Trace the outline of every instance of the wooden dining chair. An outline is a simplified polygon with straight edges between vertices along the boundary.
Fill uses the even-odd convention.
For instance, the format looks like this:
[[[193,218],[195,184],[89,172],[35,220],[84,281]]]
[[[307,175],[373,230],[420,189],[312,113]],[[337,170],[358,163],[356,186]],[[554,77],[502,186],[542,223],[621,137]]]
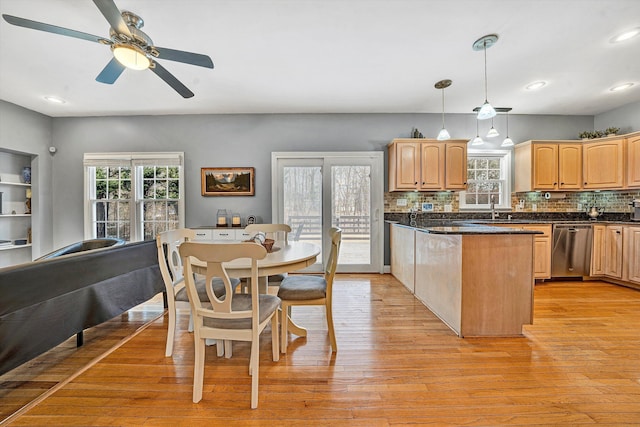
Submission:
[[[270,323],[272,336],[272,355],[274,362],[279,360],[278,310],[281,301],[276,295],[262,294],[258,293],[258,273],[257,260],[265,258],[267,251],[262,245],[250,242],[232,243],[216,243],[212,244],[193,242],[182,243],[179,250],[185,269],[185,283],[194,318],[194,334],[195,348],[193,402],[197,403],[202,399],[205,355],[205,340],[251,341],[251,350],[249,366],[249,373],[252,377],[251,394],[251,408],[257,408],[258,402],[259,356],[259,335]],[[251,294],[232,293],[233,287],[223,264],[239,258],[251,258]],[[205,280],[208,284],[217,277],[221,277],[227,291],[221,298],[211,291],[212,287],[206,287],[211,308],[205,307],[200,300],[197,287],[193,277],[192,257],[207,264]],[[229,357],[230,353],[225,350],[225,356]]]
[[[250,224],[245,227],[245,232],[252,234],[260,232],[265,233],[266,237],[278,241],[284,241],[286,245],[288,242],[288,235],[292,230],[290,226],[286,224]],[[278,274],[267,276],[267,284],[274,286],[278,286],[286,276],[286,272],[285,274]]]
[[[342,229],[333,227],[330,231],[331,249],[325,267],[323,276],[305,275],[295,275],[287,276],[282,282],[278,291],[278,295],[281,300],[282,315],[281,328],[281,352],[286,353],[288,341],[288,319],[290,318],[292,306],[316,305],[324,305],[325,307],[329,338],[333,352],[337,352],[337,345],[334,328],[332,310],[332,290],[334,278],[336,272],[341,241]]]
[[[183,228],[159,233],[156,238],[156,243],[160,270],[165,286],[168,314],[168,326],[165,354],[166,358],[172,355],[177,323],[176,319],[178,308],[191,310],[185,286],[182,261],[178,249],[181,244],[187,241],[194,240],[195,234],[194,230]],[[198,290],[198,294],[201,302],[209,304],[204,278],[200,277],[195,283]],[[212,281],[212,289],[216,295],[221,296],[225,294],[225,287],[222,279],[217,278]],[[231,280],[233,291],[239,285],[240,280],[235,278]],[[193,318],[190,311],[190,317],[188,329],[190,333],[193,329]],[[221,356],[224,348],[218,345],[218,352]]]

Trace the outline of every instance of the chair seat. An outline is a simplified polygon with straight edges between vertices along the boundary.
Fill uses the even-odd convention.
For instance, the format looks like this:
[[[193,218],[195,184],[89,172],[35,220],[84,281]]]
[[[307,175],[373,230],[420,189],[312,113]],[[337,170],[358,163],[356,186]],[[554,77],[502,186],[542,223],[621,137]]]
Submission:
[[[237,319],[226,319],[212,318],[204,317],[204,327],[228,329],[251,329],[251,318]],[[277,296],[266,294],[259,294],[259,322],[261,323],[268,319],[280,306],[281,300]],[[235,294],[231,303],[232,311],[244,311],[252,309],[252,296],[249,294]]]
[[[205,281],[204,277],[198,277],[195,283],[199,298],[201,302],[209,302],[208,296],[206,292]],[[216,297],[220,298],[225,295],[225,288],[223,280],[220,278],[214,278],[212,282],[213,290]],[[189,301],[186,289],[186,286],[176,293],[175,297],[176,301],[183,301],[187,302]],[[234,291],[239,284],[240,280],[236,278],[229,278]]]
[[[320,276],[297,275],[295,276],[288,276],[282,281],[278,291],[278,296],[283,300],[308,300],[326,298],[327,283],[324,277]]]

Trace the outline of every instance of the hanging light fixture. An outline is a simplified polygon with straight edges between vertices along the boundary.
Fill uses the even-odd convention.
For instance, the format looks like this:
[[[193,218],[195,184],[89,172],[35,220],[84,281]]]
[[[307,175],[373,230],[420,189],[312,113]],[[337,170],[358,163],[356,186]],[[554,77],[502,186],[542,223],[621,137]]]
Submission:
[[[444,89],[448,87],[452,84],[452,81],[448,79],[444,80],[441,80],[434,85],[436,89],[441,89],[442,93],[442,128],[437,136],[437,140],[441,141],[450,139],[450,133],[446,130],[445,125],[444,113],[445,109],[444,104]]]
[[[488,84],[487,71],[486,50],[495,44],[498,40],[498,36],[494,34],[490,34],[482,37],[474,42],[472,46],[473,50],[477,51],[482,50],[484,51],[484,69],[485,91],[485,101],[478,112],[477,119],[482,120],[492,118],[496,116],[496,111],[488,101]]]
[[[492,117],[491,122],[491,127],[486,136],[487,138],[491,138],[499,136],[499,132],[495,129],[494,124],[494,120]]]
[[[510,137],[509,138],[508,115],[509,111],[506,111],[506,137],[502,143],[501,146],[504,147],[509,147],[514,145],[514,143]]]
[[[472,146],[477,146],[482,145],[484,144],[484,140],[479,136],[479,129],[478,120],[476,119],[477,134],[475,138],[474,138],[470,141]]]

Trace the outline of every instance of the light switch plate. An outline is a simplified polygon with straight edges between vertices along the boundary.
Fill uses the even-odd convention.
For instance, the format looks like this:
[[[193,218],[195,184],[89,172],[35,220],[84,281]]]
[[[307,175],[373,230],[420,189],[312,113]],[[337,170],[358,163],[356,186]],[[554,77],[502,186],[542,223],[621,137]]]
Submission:
[[[452,205],[450,204],[445,204],[444,207],[444,212],[452,212]]]
[[[407,199],[405,198],[401,198],[396,200],[396,206],[407,206]]]

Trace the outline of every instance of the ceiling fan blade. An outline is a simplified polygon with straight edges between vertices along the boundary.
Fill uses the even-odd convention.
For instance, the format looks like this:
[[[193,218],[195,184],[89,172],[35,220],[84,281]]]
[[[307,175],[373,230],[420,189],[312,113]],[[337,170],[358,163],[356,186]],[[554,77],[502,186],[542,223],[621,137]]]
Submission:
[[[96,78],[96,81],[107,84],[112,84],[115,82],[125,69],[126,67],[121,64],[116,58],[112,58],[111,60]]]
[[[190,98],[195,95],[189,89],[158,63],[154,61],[155,67],[150,69],[152,71],[179,93],[182,97],[186,98]]]
[[[213,63],[210,57],[206,55],[160,47],[155,46],[154,48],[159,52],[158,58],[185,63],[189,64],[213,69],[214,67]]]
[[[122,16],[120,11],[112,0],[93,0],[95,4],[106,19],[112,28],[119,34],[123,34],[132,39],[132,35],[127,26]]]
[[[10,24],[26,28],[72,37],[95,42],[100,43],[109,44],[112,42],[105,38],[82,32],[61,27],[31,20],[10,15],[2,14],[3,18]]]

